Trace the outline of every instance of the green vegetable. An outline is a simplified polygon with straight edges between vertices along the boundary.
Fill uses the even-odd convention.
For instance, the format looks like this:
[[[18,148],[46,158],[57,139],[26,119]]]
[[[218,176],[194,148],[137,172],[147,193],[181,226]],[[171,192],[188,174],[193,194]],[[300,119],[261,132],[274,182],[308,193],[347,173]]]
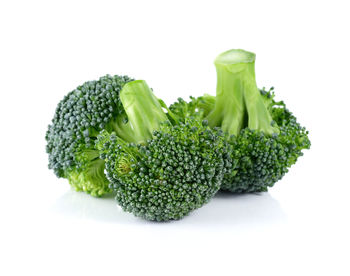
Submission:
[[[128,125],[124,123],[126,116],[123,107],[119,98],[119,92],[126,83],[133,80],[126,76],[108,76],[101,77],[98,81],[90,81],[85,83],[66,95],[58,105],[52,122],[49,126],[46,135],[47,146],[46,149],[49,156],[49,168],[54,170],[55,174],[59,177],[67,178],[70,184],[78,191],[84,191],[94,196],[100,196],[111,191],[108,186],[110,184],[104,174],[104,161],[99,158],[99,153],[95,147],[96,137],[101,130],[114,131],[124,138],[131,138],[131,130]]]
[[[272,186],[288,172],[288,168],[296,162],[299,156],[303,156],[302,149],[310,149],[310,142],[307,131],[297,121],[293,114],[288,110],[283,102],[275,102],[273,90],[267,91],[265,89],[259,90],[256,85],[255,74],[255,54],[241,50],[230,50],[219,55],[215,61],[217,73],[217,92],[216,97],[205,95],[198,98],[194,98],[188,103],[181,99],[170,107],[171,111],[182,119],[195,114],[206,119],[211,127],[219,127],[226,133],[230,135],[228,142],[234,147],[231,155],[234,165],[230,173],[225,175],[221,188],[233,192],[261,192]]]
[[[252,130],[256,130],[261,131],[267,135],[278,134],[279,132],[278,128],[273,126],[271,116],[263,102],[256,84],[255,77],[255,54],[241,50],[231,50],[220,55],[216,58],[215,63],[217,74],[217,90],[215,106],[207,118],[211,127],[220,126],[226,132],[230,134],[238,135],[243,128],[247,127]]]
[[[217,75],[217,86],[216,97],[206,94],[197,98],[191,97],[189,103],[180,98],[169,107],[161,100],[156,97],[145,81],[131,79],[126,76],[105,76],[96,81],[87,82],[66,95],[58,105],[53,119],[46,132],[46,149],[49,156],[49,167],[59,177],[66,178],[77,191],[84,191],[94,196],[101,196],[107,193],[115,193],[117,202],[124,210],[147,220],[164,221],[180,219],[209,201],[219,189],[238,193],[266,191],[285,175],[290,167],[303,155],[303,150],[311,148],[307,130],[298,123],[296,118],[286,107],[283,101],[275,101],[274,90],[258,89],[255,78],[255,54],[242,50],[230,50],[219,55],[215,60]]]
[[[128,118],[128,123],[133,131],[134,137],[130,139],[119,137],[118,134],[102,131],[98,137],[97,146],[100,150],[102,159],[106,161],[106,172],[112,188],[116,193],[116,199],[119,205],[126,211],[148,220],[164,221],[179,219],[208,202],[219,189],[225,172],[231,168],[231,164],[225,156],[227,152],[222,132],[213,130],[208,127],[206,121],[199,120],[195,117],[189,116],[181,122],[171,112],[165,113],[161,107],[165,104],[157,99],[144,81],[133,81],[125,85],[120,94],[120,98]]]

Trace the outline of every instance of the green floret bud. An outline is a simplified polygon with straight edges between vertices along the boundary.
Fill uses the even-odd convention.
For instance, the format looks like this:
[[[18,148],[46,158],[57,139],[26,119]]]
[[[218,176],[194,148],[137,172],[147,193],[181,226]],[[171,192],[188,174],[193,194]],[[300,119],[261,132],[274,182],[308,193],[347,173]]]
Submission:
[[[178,101],[174,103],[170,106],[168,110],[173,114],[171,118],[177,118],[179,122],[181,120],[183,123],[189,117],[201,119],[205,118],[213,109],[215,105],[216,97],[206,94],[202,96],[197,98],[190,96],[190,100],[191,101],[187,102],[181,98],[178,98]]]
[[[168,119],[162,108],[162,104],[158,105],[159,101],[155,97],[144,81],[129,83],[121,93],[121,98],[130,123],[135,131],[136,138],[131,141],[126,141],[114,134],[110,134],[105,131],[100,134],[97,143],[102,158],[106,163],[106,172],[112,188],[116,193],[116,199],[119,205],[126,211],[132,213],[136,216],[149,220],[164,221],[179,219],[208,202],[218,190],[225,173],[231,169],[231,162],[225,162],[224,157],[227,153],[226,145],[223,132],[212,130],[200,121],[189,117],[186,122],[175,123]]]
[[[121,102],[119,98],[119,92],[126,83],[133,80],[126,76],[111,76],[107,75],[96,81],[89,81],[78,87],[66,95],[57,107],[52,122],[49,126],[46,135],[46,139],[47,143],[46,150],[49,156],[49,167],[59,177],[67,178],[72,186],[77,190],[82,190],[95,196],[99,196],[110,191],[106,185],[106,178],[102,176],[104,161],[97,160],[85,157],[89,151],[96,152],[95,145],[96,137],[101,130],[114,131],[118,133],[121,137],[130,137],[130,130],[128,125],[123,123],[126,116]]]
[[[224,141],[211,130],[198,123],[189,121],[185,124],[181,123],[175,127],[165,124],[161,126],[159,131],[155,131],[152,138],[145,145],[129,143],[123,143],[115,136],[107,142],[102,140],[101,157],[105,157],[107,175],[112,187],[116,192],[116,199],[119,205],[126,211],[148,220],[165,221],[179,219],[208,202],[219,189],[222,180],[227,167],[232,164],[224,164]]]

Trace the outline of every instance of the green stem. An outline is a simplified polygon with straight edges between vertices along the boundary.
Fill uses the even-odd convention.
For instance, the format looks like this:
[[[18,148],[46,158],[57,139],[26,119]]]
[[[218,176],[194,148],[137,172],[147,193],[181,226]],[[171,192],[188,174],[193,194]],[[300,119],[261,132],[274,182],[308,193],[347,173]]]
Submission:
[[[128,123],[129,123],[133,133],[133,140],[127,142],[144,143],[149,139],[151,139],[155,130],[159,130],[161,123],[167,121],[167,117],[160,104],[159,101],[148,86],[146,82],[142,80],[138,80],[126,83],[120,93],[120,99],[123,105],[125,111],[128,117]]]
[[[118,136],[124,140],[129,142],[133,142],[135,137],[134,136],[133,130],[129,122],[125,122],[125,117],[120,115],[115,119],[111,125],[112,127],[112,132],[113,130],[116,134]]]
[[[214,110],[208,115],[207,119],[211,127],[220,126],[226,132],[230,134],[238,135],[243,128],[248,127],[251,129],[262,131],[267,134],[278,133],[278,129],[272,126],[272,118],[264,104],[256,84],[255,75],[255,54],[242,50],[230,50],[219,55],[214,62],[216,67],[217,75],[217,87],[216,102]]]

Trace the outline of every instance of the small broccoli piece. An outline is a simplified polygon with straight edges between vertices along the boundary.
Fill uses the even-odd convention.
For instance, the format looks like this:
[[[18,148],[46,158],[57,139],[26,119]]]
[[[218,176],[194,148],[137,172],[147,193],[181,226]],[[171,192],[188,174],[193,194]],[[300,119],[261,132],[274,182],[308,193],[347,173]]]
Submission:
[[[119,98],[119,93],[124,84],[132,80],[126,76],[107,76],[102,77],[97,81],[90,81],[85,83],[66,95],[58,105],[52,122],[49,126],[46,135],[46,139],[47,143],[46,150],[49,155],[49,168],[53,170],[57,177],[67,178],[70,184],[78,191],[84,191],[94,196],[100,196],[111,191],[108,186],[108,181],[104,174],[104,161],[99,158],[99,153],[94,146],[97,135],[101,130],[114,131],[119,135],[126,138],[130,136],[131,131],[125,123],[126,118],[124,110]]]
[[[173,117],[177,117],[177,121],[186,121],[188,117],[196,117],[200,119],[204,120],[210,112],[214,109],[216,98],[217,97],[207,94],[196,98],[191,96],[188,102],[181,98],[178,98],[177,101],[170,105],[168,109],[173,115]]]
[[[225,175],[221,189],[233,192],[261,192],[272,186],[288,172],[288,168],[295,164],[299,156],[303,155],[302,150],[311,148],[307,130],[299,124],[293,114],[288,110],[283,102],[275,102],[273,90],[258,90],[255,79],[255,54],[241,50],[230,50],[218,56],[215,62],[217,73],[217,97],[207,95],[197,98],[192,98],[189,103],[181,100],[169,107],[172,112],[183,119],[194,113],[208,120],[211,127],[219,127],[226,133],[230,134],[229,143],[234,147],[231,156],[234,165],[230,173]],[[183,110],[190,110],[187,115]]]
[[[179,219],[208,202],[219,189],[226,169],[231,167],[229,160],[224,158],[226,152],[223,132],[211,130],[206,123],[189,116],[184,122],[175,122],[174,118],[169,121],[161,105],[162,101],[158,101],[144,81],[134,81],[125,85],[120,94],[121,100],[128,118],[128,122],[134,131],[134,138],[129,140],[120,137],[116,134],[102,131],[98,138],[97,145],[101,153],[101,157],[106,163],[106,174],[111,183],[112,189],[116,191],[116,200],[123,210],[132,213],[136,216],[149,220],[164,221]]]
[[[276,103],[273,99],[273,94],[269,91],[261,90],[261,96],[266,104],[275,125],[279,130],[279,134],[267,135],[262,131],[254,130],[247,128],[243,129],[238,136],[231,139],[233,147],[237,149],[233,153],[238,162],[231,176],[227,176],[222,186],[222,189],[234,192],[260,192],[267,191],[267,188],[272,186],[286,174],[291,166],[296,163],[298,157],[303,155],[302,149],[310,149],[310,141],[308,138],[308,131],[298,123],[296,119],[293,115],[285,106],[283,102]]]

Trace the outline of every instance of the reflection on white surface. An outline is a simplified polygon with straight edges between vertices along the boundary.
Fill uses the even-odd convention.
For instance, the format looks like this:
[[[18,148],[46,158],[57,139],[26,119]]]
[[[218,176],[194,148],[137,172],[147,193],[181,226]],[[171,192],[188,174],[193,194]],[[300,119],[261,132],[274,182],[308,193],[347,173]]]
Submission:
[[[174,224],[189,225],[192,227],[197,225],[201,227],[206,226],[232,226],[263,225],[283,222],[287,217],[281,208],[278,201],[272,197],[269,193],[253,194],[234,194],[223,192],[219,192],[210,202],[201,208],[193,212],[188,216],[181,220],[176,222],[165,223],[165,224]],[[143,220],[135,217],[131,214],[124,212],[116,203],[113,196],[101,198],[95,198],[81,192],[76,192],[70,189],[60,198],[56,202],[51,210],[62,215],[79,219],[87,219],[118,224],[160,224],[164,225],[164,223],[157,223],[149,222]]]
[[[88,219],[105,222],[127,223],[131,223],[136,220],[131,216],[123,211],[117,204],[115,200],[113,195],[109,195],[101,198],[96,198],[82,192],[77,192],[73,190],[69,190],[62,196],[58,199],[52,208],[52,211],[59,213],[66,216],[82,219]]]
[[[188,221],[193,220],[193,223],[202,225],[205,224],[216,224],[228,226],[263,225],[282,222],[286,219],[286,215],[283,211],[278,201],[272,197],[269,193],[249,194],[234,194],[226,192],[219,192],[209,203],[201,208],[192,218],[188,218]]]

